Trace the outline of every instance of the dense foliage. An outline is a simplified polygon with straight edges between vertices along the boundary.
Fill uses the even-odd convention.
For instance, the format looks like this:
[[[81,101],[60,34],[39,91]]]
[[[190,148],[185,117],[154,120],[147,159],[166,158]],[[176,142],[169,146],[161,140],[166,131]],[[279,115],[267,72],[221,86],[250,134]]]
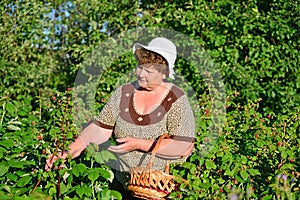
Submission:
[[[57,161],[54,169],[48,172],[44,171],[45,158],[51,153],[58,153],[66,148],[86,124],[76,122],[73,113],[78,111],[72,99],[76,76],[82,70],[85,80],[89,80],[89,66],[96,62],[107,63],[99,57],[93,60],[90,54],[97,51],[96,57],[106,50],[99,44],[112,38],[121,37],[140,27],[152,27],[174,30],[198,42],[206,51],[219,70],[225,86],[226,100],[226,121],[222,125],[222,132],[218,133],[218,140],[206,155],[199,154],[208,141],[208,134],[214,117],[211,90],[206,84],[206,80],[209,76],[203,72],[197,72],[198,67],[181,55],[176,64],[176,74],[182,74],[194,91],[197,104],[197,130],[195,150],[186,162],[172,167],[172,173],[184,177],[188,182],[180,185],[180,190],[171,194],[170,199],[299,199],[300,195],[299,137],[300,89],[299,63],[300,59],[300,4],[296,1],[273,0],[263,1],[253,0],[245,1],[209,0],[189,1],[90,1],[84,0],[64,1],[2,0],[0,4],[0,81],[0,194],[2,199],[122,199],[121,195],[113,186],[114,172],[104,163],[116,159],[111,153],[96,146],[90,145],[83,155],[62,165],[61,161]],[[95,98],[95,112],[99,112],[120,80],[126,81],[128,77],[123,75],[132,70],[136,65],[130,49],[123,52],[121,48],[115,59],[111,61],[101,77],[96,83]],[[87,123],[92,118],[84,112],[80,118]],[[124,40],[124,46],[129,48],[131,45],[130,40]]]

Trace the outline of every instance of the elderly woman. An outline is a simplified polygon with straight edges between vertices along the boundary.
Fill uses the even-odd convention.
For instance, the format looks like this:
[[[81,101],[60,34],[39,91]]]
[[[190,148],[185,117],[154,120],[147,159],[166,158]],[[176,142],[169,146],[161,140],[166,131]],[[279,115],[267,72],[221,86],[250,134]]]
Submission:
[[[174,73],[173,69],[177,54],[175,45],[168,39],[159,37],[154,39],[146,46],[136,43],[133,47],[135,59],[139,62],[136,71],[137,81],[123,85],[115,90],[111,97],[102,110],[96,120],[85,128],[74,142],[70,144],[68,151],[60,157],[65,158],[69,155],[73,158],[79,156],[84,149],[91,143],[101,144],[105,142],[113,135],[118,143],[118,146],[110,146],[109,150],[117,154],[119,158],[119,170],[122,172],[128,172],[130,167],[139,166],[146,166],[150,158],[150,154],[145,154],[151,151],[156,139],[164,133],[170,134],[171,139],[166,139],[161,143],[157,156],[152,169],[163,170],[167,159],[173,162],[183,162],[191,152],[193,148],[195,126],[193,113],[187,97],[181,89],[166,80],[167,77],[174,78]],[[46,165],[47,171],[51,168],[55,159],[53,159],[51,163],[49,158]],[[115,176],[124,184],[126,183],[126,177],[119,175]]]

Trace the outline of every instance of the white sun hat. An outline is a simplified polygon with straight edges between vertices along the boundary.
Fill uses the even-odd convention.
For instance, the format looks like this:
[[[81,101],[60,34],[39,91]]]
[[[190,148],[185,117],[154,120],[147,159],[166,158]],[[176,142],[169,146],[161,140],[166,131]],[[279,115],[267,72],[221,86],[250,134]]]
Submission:
[[[135,51],[140,48],[143,48],[150,51],[157,53],[164,57],[168,63],[169,71],[169,77],[173,79],[175,78],[174,75],[174,70],[173,70],[175,62],[177,56],[177,52],[176,47],[171,41],[165,38],[161,37],[158,37],[150,41],[150,43],[146,46],[139,43],[135,43],[133,46],[133,52],[135,55]]]

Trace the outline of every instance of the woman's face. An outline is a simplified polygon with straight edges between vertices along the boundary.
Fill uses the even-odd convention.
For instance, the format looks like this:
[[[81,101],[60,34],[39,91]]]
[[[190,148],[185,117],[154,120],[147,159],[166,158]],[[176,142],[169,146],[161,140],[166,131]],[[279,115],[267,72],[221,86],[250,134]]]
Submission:
[[[139,86],[143,88],[148,90],[152,90],[163,83],[164,75],[164,74],[160,72],[151,64],[147,64],[145,65],[138,65],[137,69],[136,70],[137,80],[139,84]]]

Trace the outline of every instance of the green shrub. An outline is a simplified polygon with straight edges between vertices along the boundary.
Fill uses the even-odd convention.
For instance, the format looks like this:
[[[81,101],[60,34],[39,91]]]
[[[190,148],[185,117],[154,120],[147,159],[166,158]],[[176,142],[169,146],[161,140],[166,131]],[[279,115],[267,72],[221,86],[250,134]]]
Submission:
[[[169,196],[174,199],[215,199],[234,198],[237,194],[240,199],[299,199],[299,140],[298,136],[300,107],[299,51],[300,5],[297,1],[272,0],[268,1],[185,1],[87,1],[81,0],[71,1],[36,2],[29,0],[11,2],[5,0],[0,2],[0,82],[0,194],[3,199],[92,199],[110,199],[110,195],[117,199],[121,199],[120,194],[113,190],[111,183],[113,173],[104,161],[115,158],[106,151],[97,151],[98,147],[90,146],[84,154],[75,160],[69,160],[61,170],[59,160],[55,168],[48,173],[43,170],[47,155],[65,149],[85,124],[76,122],[71,110],[76,108],[70,99],[73,92],[65,89],[69,86],[73,87],[77,72],[83,70],[89,57],[103,41],[113,36],[125,34],[139,27],[158,27],[175,30],[198,42],[206,51],[220,70],[225,86],[227,98],[226,111],[226,119],[221,133],[215,133],[219,138],[216,144],[211,144],[209,136],[215,113],[210,112],[213,105],[210,88],[205,83],[207,75],[182,55],[179,55],[176,65],[176,73],[182,75],[192,88],[198,101],[196,145],[193,153],[185,163],[173,166],[172,172],[185,178],[189,182],[181,184],[180,190]],[[124,77],[136,64],[131,54],[126,53],[117,57],[109,66],[98,82],[95,94],[95,113],[100,110],[120,81],[125,81],[130,77]],[[81,122],[90,120],[89,116],[84,113],[79,116]]]

